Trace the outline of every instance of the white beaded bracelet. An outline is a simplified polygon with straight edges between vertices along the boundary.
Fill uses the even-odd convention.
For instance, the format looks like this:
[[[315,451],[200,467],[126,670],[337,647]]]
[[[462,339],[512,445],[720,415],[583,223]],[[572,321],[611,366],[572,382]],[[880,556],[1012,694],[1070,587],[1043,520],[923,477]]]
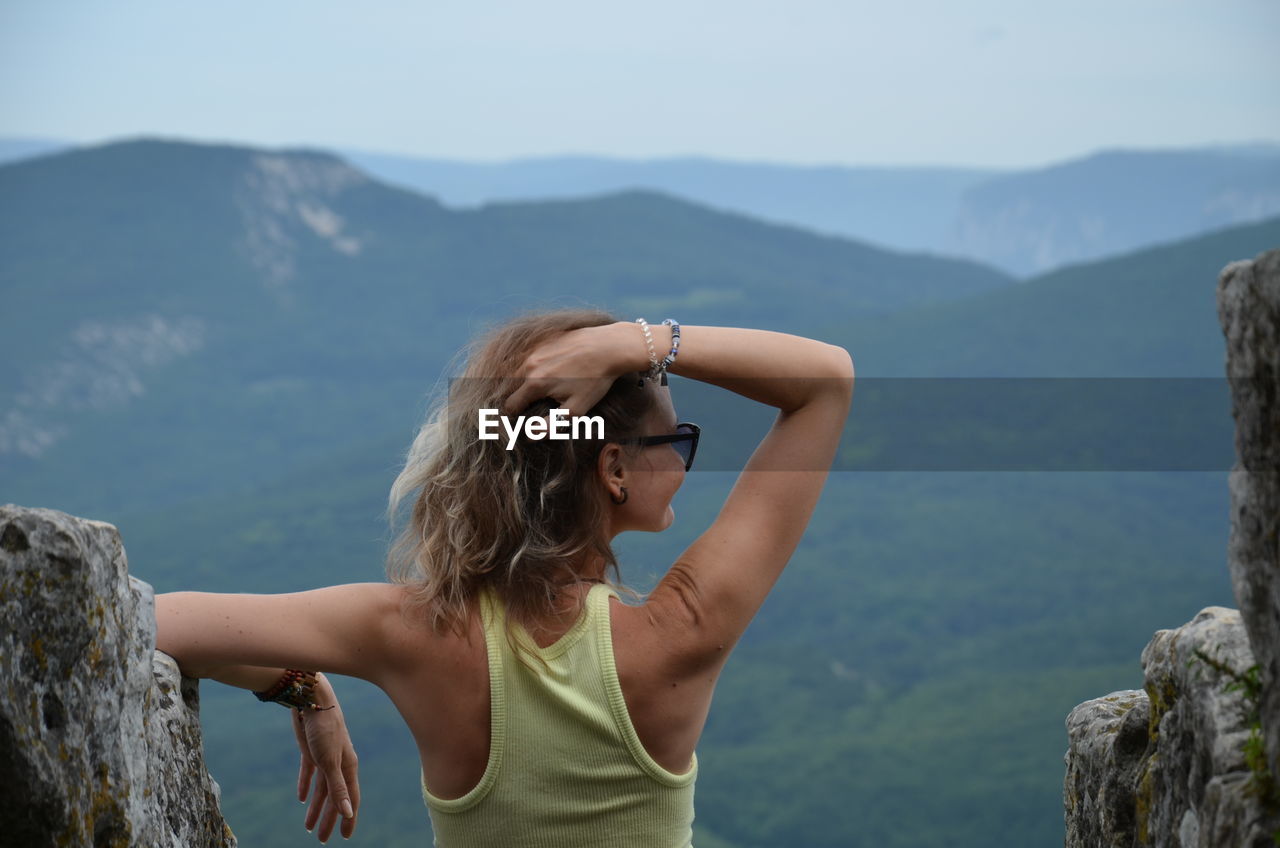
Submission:
[[[634,321],[639,324],[643,332],[648,350],[649,359],[651,364],[650,369],[646,372],[640,372],[640,377],[638,381],[638,386],[643,388],[645,379],[654,379],[659,371],[660,364],[656,356],[653,340],[648,323],[642,318],[638,318]]]

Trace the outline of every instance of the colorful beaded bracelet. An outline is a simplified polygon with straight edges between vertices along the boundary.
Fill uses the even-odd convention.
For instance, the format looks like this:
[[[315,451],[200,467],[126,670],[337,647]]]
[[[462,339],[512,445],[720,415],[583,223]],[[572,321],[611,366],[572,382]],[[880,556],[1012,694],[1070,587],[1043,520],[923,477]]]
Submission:
[[[335,706],[321,707],[315,702],[314,691],[319,682],[314,673],[295,669],[286,669],[279,681],[271,688],[262,692],[254,691],[255,696],[262,702],[274,702],[301,711],[307,709],[318,711],[333,709]]]
[[[670,351],[660,364],[661,376],[661,385],[667,386],[667,369],[675,362],[678,352],[680,337],[680,325],[673,319],[667,318],[662,323],[671,327],[672,337],[672,346]]]

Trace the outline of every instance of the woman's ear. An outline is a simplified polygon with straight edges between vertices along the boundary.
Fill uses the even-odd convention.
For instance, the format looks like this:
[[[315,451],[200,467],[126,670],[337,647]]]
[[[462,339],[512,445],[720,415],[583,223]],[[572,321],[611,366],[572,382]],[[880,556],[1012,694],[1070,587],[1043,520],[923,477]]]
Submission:
[[[624,457],[621,446],[615,443],[606,443],[599,455],[597,461],[597,477],[606,487],[613,483],[625,480],[625,467],[623,461]]]

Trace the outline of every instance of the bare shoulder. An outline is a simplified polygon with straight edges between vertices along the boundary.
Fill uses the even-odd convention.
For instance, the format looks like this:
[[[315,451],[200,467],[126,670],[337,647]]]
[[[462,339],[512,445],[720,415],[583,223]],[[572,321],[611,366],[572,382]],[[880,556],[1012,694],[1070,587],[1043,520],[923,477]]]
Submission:
[[[716,681],[727,651],[718,652],[720,662],[708,662],[694,634],[676,611],[666,609],[664,601],[651,598],[644,605],[635,606],[613,602],[611,618],[614,654],[618,680],[630,720],[644,748],[657,763],[674,774],[685,774],[689,768],[708,715]]]
[[[377,628],[381,635],[392,635],[403,617],[401,613],[410,591],[410,587],[400,584],[373,582],[349,584],[334,589],[343,591],[345,601],[351,610],[367,621],[365,625]]]
[[[685,603],[677,592],[670,591],[669,586],[666,591],[654,590],[643,604],[631,605],[617,601],[611,605],[615,652],[620,668],[625,662],[634,673],[670,681],[702,676],[721,664],[728,653],[728,645],[708,646],[707,636],[698,619],[696,608]]]
[[[364,665],[369,672],[362,676],[384,689],[410,669],[409,658],[413,658],[412,668],[421,669],[423,660],[437,652],[432,649],[431,629],[425,621],[415,621],[407,603],[412,592],[412,586],[382,582],[348,584],[328,590],[335,593],[330,602],[336,610],[341,609],[348,642],[353,650],[365,656]]]
[[[419,654],[424,641],[438,641],[423,613],[415,610],[410,603],[414,587],[402,584],[383,583],[379,584],[369,584],[376,620],[376,625],[384,642],[394,651],[411,650]]]

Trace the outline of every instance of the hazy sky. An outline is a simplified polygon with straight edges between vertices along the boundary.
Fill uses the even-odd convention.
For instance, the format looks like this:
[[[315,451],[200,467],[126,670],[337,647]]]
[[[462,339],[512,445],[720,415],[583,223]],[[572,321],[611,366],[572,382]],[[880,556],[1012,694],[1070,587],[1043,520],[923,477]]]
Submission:
[[[1108,148],[1165,148],[1280,139],[1280,3],[1275,0],[987,0],[867,3],[860,0],[653,0],[623,4],[602,0],[347,2],[272,0],[202,4],[135,0],[0,0],[0,135],[49,137],[84,142],[144,134],[278,146],[302,144],[479,160],[572,153],[641,157],[688,155],[809,164],[942,164],[1018,167],[1046,164]]]

